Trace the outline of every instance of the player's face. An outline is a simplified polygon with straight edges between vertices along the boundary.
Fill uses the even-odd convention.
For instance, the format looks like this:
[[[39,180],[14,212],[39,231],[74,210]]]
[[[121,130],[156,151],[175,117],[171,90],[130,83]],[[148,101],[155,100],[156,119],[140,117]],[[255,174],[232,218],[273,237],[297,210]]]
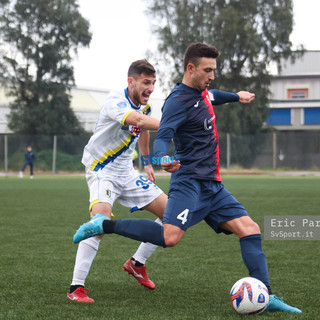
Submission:
[[[203,91],[208,88],[210,84],[214,79],[214,72],[216,69],[216,59],[212,58],[206,58],[204,57],[199,59],[199,64],[197,65],[198,66],[192,65],[193,67],[191,71],[191,77],[192,87],[202,92]]]
[[[156,80],[156,76],[154,75],[147,75],[143,73],[139,76],[135,77],[129,77],[128,80],[128,93],[130,98],[136,106],[142,105],[146,105],[147,104],[151,94],[154,90],[154,88]]]

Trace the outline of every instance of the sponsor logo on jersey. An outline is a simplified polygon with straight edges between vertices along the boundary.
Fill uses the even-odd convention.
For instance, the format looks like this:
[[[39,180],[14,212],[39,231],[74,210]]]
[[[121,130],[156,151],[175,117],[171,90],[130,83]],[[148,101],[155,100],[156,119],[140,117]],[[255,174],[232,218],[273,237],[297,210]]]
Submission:
[[[105,192],[108,197],[111,197],[111,190],[107,189],[105,189]]]
[[[129,126],[122,126],[121,129],[125,131],[129,131],[130,129],[130,133],[137,136],[138,135],[141,133],[141,129],[135,126],[131,126],[131,125]]]
[[[130,130],[131,134],[139,135],[141,133],[141,129],[135,126],[130,126]]]
[[[116,105],[120,108],[125,108],[127,105],[127,103],[125,102],[121,102]]]

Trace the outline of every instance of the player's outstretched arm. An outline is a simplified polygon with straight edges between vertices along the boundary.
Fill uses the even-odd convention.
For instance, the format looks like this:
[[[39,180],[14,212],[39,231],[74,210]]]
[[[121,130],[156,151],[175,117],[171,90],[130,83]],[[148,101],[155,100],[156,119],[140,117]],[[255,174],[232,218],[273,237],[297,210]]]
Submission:
[[[255,94],[253,93],[251,93],[247,91],[241,91],[237,92],[237,93],[239,97],[239,102],[244,104],[252,102],[255,98]]]
[[[222,91],[215,89],[211,90],[209,90],[210,96],[211,101],[213,105],[219,105],[227,103],[236,102],[245,103],[249,103],[254,100],[255,96],[256,95],[247,91],[240,91],[237,93],[228,92]]]

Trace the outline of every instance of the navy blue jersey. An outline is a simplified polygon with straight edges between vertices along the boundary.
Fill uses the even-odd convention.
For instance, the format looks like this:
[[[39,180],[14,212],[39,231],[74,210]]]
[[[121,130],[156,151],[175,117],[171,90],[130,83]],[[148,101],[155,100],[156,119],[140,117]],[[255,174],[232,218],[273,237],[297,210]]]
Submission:
[[[180,161],[181,167],[175,175],[187,175],[191,177],[199,179],[221,181],[219,170],[219,151],[218,136],[215,123],[215,116],[212,104],[216,105],[228,102],[234,102],[239,100],[238,94],[224,92],[217,90],[206,90],[202,92],[181,83],[178,83],[174,88],[166,100],[162,109],[162,116],[157,136],[154,143],[154,151],[156,156],[162,157],[168,154],[168,147],[173,138],[175,149],[175,159]]]
[[[27,151],[25,154],[25,162],[29,163],[33,163],[35,158],[34,153],[31,151]]]

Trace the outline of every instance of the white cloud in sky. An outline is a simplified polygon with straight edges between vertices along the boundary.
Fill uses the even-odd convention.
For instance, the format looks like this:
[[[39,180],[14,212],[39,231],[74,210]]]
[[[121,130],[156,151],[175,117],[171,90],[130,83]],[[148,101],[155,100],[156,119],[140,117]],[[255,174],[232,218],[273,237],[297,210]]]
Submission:
[[[151,24],[149,19],[144,12],[146,8],[146,0],[122,0],[118,1],[98,0],[79,0],[80,10],[83,16],[89,20],[93,37],[89,48],[80,49],[78,57],[74,63],[76,83],[77,86],[101,89],[115,89],[120,90],[126,86],[128,68],[131,62],[145,57],[145,53],[148,49],[155,50],[156,46],[156,39],[151,30]],[[320,7],[320,0],[294,0],[294,16],[295,24],[291,39],[294,45],[303,44],[307,50],[320,50],[320,38],[317,34],[320,29],[320,21],[319,17]],[[163,97],[159,87],[154,92],[153,97]]]
[[[76,83],[79,86],[107,89],[120,89],[126,86],[128,66],[135,60],[145,58],[145,51],[150,48],[152,39],[148,17],[144,13],[145,8],[142,0],[109,1],[103,0],[79,0],[81,14],[90,22],[93,37],[89,48],[84,48],[79,51],[78,59],[74,62]]]

